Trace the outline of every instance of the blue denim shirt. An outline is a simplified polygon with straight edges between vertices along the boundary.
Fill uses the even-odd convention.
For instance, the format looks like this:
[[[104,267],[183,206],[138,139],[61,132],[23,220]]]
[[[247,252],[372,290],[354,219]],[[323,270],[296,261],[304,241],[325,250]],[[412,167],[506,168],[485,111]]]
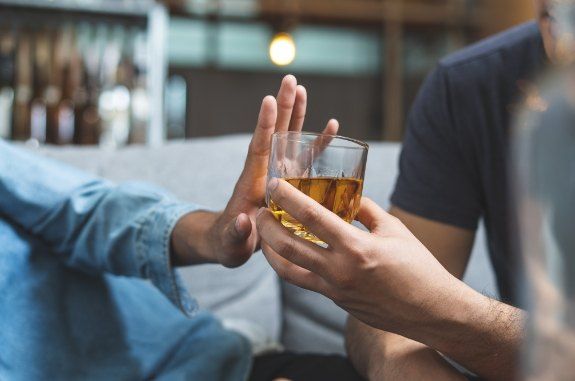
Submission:
[[[251,349],[245,338],[224,329],[210,313],[199,311],[194,300],[188,296],[170,265],[169,254],[171,232],[179,217],[198,208],[180,203],[150,187],[135,184],[119,186],[25,152],[0,141],[0,381],[64,380],[245,380],[251,365]]]

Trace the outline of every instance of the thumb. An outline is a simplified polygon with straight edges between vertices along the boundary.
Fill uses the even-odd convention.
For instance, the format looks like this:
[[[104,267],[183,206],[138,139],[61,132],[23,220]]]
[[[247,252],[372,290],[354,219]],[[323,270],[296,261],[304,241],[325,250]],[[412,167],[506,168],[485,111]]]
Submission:
[[[383,232],[385,227],[397,223],[395,218],[384,210],[382,208],[369,198],[363,197],[360,204],[360,208],[356,219],[366,227],[373,233],[377,234]]]
[[[241,213],[235,218],[230,220],[224,230],[223,241],[224,245],[231,245],[233,246],[244,243],[250,237],[252,230],[252,224],[251,220],[247,214]]]
[[[240,214],[236,218],[229,220],[223,229],[219,244],[221,249],[217,255],[220,263],[226,267],[231,268],[235,268],[244,264],[251,256],[254,249],[250,243],[251,232],[254,230],[252,222],[248,215],[244,214]]]

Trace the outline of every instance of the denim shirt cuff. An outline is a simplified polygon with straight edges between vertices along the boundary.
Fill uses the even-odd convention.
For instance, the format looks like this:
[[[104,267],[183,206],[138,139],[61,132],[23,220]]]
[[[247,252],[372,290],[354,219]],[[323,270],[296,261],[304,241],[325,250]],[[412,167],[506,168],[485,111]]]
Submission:
[[[188,293],[175,269],[171,266],[171,234],[177,222],[186,214],[199,210],[195,205],[186,205],[167,200],[158,204],[146,217],[141,226],[141,233],[137,241],[136,259],[140,269],[143,269],[143,276],[150,281],[178,308],[188,316],[192,316],[198,311],[198,304]]]

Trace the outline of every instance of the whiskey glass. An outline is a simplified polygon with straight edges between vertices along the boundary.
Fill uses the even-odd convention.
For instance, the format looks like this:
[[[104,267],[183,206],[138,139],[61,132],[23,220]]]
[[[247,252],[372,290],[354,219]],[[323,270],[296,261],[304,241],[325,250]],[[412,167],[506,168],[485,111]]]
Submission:
[[[354,220],[359,210],[362,193],[369,146],[364,142],[346,137],[305,132],[288,131],[273,133],[268,172],[268,183],[273,178],[282,179],[316,201],[348,223]],[[268,189],[266,193],[267,205],[277,219],[297,236],[318,244],[324,244],[320,238],[315,235],[272,200]]]

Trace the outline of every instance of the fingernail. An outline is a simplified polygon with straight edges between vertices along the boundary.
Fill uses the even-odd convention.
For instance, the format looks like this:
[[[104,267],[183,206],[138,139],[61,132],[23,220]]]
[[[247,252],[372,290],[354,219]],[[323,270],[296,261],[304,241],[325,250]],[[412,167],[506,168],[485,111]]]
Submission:
[[[290,74],[289,74],[284,77],[284,81],[291,81],[296,80],[296,78],[294,75]]]
[[[259,217],[266,209],[267,208],[264,207],[260,208],[257,212],[257,216]]]
[[[279,180],[277,178],[273,178],[269,181],[268,185],[268,189],[271,191],[274,191],[277,187],[279,184]]]

